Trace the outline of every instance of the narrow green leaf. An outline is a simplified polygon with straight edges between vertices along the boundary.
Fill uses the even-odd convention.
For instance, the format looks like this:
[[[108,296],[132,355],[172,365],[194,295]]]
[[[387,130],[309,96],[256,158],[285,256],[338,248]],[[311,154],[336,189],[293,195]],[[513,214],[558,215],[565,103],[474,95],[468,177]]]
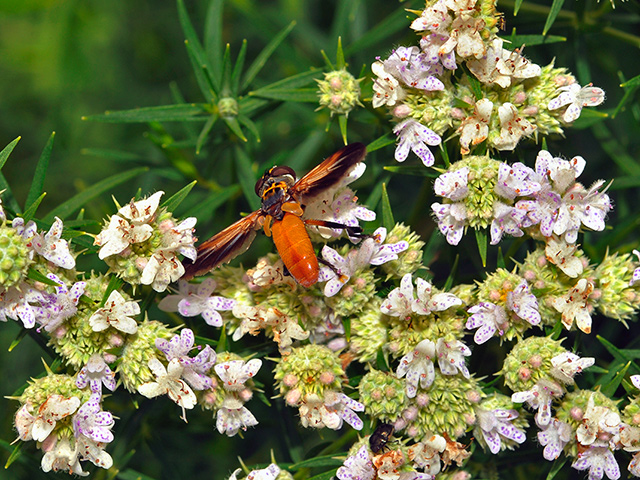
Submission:
[[[398,8],[391,14],[387,16],[379,23],[372,28],[368,29],[366,33],[347,47],[344,53],[347,57],[351,55],[379,45],[384,44],[398,32],[407,28],[406,10]]]
[[[480,254],[483,267],[486,267],[487,251],[488,244],[487,237],[487,233],[486,229],[474,229],[479,252]]]
[[[341,466],[344,462],[332,455],[328,455],[326,456],[320,456],[307,459],[295,463],[289,467],[293,470],[297,470],[301,468],[326,467]]]
[[[567,461],[567,457],[564,456],[560,458],[556,460],[555,460],[546,478],[546,480],[553,480],[560,471]],[[522,0],[520,0],[521,4]]]
[[[45,275],[31,267],[28,269],[27,276],[28,278],[45,284],[53,286],[60,286],[60,284],[50,279]]]
[[[389,232],[395,225],[395,220],[393,215],[391,206],[388,195],[386,183],[382,183],[382,206],[381,204],[382,211],[382,224]]]
[[[265,90],[292,89],[305,86],[313,83],[315,79],[320,78],[322,72],[318,69],[312,69],[299,73],[300,74],[293,75],[277,81],[253,91],[251,92],[261,92]]]
[[[13,449],[6,462],[4,466],[5,469],[8,469],[21,455],[21,451],[22,447],[25,443],[26,442],[18,442]]]
[[[450,270],[450,273],[443,287],[443,291],[448,291],[452,288],[456,273],[458,268],[460,256],[457,254],[455,257],[453,264]],[[442,236],[438,235],[438,237],[442,238]]]
[[[248,117],[244,115],[239,114],[237,117],[238,122],[242,125],[246,127],[255,137],[257,142],[261,142],[260,133],[257,127],[253,121]]]
[[[231,73],[230,86],[231,92],[233,96],[238,96],[240,93],[239,88],[240,80],[246,56],[247,47],[247,43],[246,39],[244,39],[237,57],[232,74]]]
[[[323,58],[324,59],[328,69],[331,71],[332,71],[336,69],[324,50],[321,50],[321,54]]]
[[[22,216],[26,224],[28,221],[32,220],[38,207],[46,195],[46,192],[43,192],[40,196],[31,203],[25,210]]]
[[[447,167],[447,168],[451,165],[449,157],[448,151],[444,142],[442,142],[439,147],[441,153],[444,161],[445,167]]]
[[[111,275],[109,282],[101,300],[99,308],[103,308],[110,295],[114,291],[119,289],[123,285],[124,281],[115,275]]]
[[[336,55],[336,69],[339,70],[344,69],[346,65],[344,52],[342,46],[341,36],[338,36],[337,48]]]
[[[539,45],[563,42],[567,42],[567,38],[562,36],[552,35],[544,36],[546,35],[513,35],[508,39],[512,42],[509,46],[510,49],[520,48],[524,45],[529,46]]]
[[[640,175],[640,163],[623,148],[624,143],[615,137],[605,124],[601,123],[592,126],[592,131],[601,148],[603,148],[608,155],[625,174],[632,176],[636,176]]]
[[[471,89],[476,99],[479,100],[483,98],[483,88],[481,82],[469,71],[467,71],[467,77],[469,81]]]
[[[156,480],[156,478],[149,476],[132,469],[128,468],[126,470],[118,472],[117,476],[118,480]]]
[[[185,40],[185,45],[190,62],[198,85],[204,98],[207,103],[215,103],[220,92],[220,84],[222,79],[213,80],[208,66],[204,63],[199,63],[197,56],[193,49],[192,44],[189,40]]]
[[[144,160],[149,161],[147,158],[137,154],[118,150],[97,148],[85,148],[81,150],[81,155],[94,156],[104,158],[119,162],[132,162]]]
[[[231,131],[238,137],[245,142],[248,141],[241,128],[237,118],[233,117],[222,117],[224,121]]]
[[[16,138],[5,147],[0,153],[0,169],[3,169],[2,168],[6,162],[9,156],[21,138],[19,135],[17,138]]]
[[[236,146],[235,153],[236,161],[238,168],[239,181],[246,199],[253,210],[257,210],[260,206],[260,199],[255,194],[256,173],[253,169],[252,161],[244,149]]]
[[[231,77],[233,68],[231,64],[231,48],[228,42],[224,51],[222,62],[222,79],[221,84],[220,93],[222,97],[227,97],[231,95]]]
[[[366,149],[368,153],[372,152],[379,149],[383,148],[396,142],[396,138],[391,135],[391,133],[387,133],[382,136],[367,145]]]
[[[600,391],[605,395],[610,398],[614,397],[616,391],[620,385],[631,365],[631,362],[627,362],[621,369],[617,369],[616,373],[612,380],[602,386]]]
[[[55,135],[55,132],[52,132],[44,148],[36,166],[32,182],[25,203],[25,211],[29,209],[38,198],[42,199],[45,177],[48,169],[49,161],[53,147]]]
[[[517,14],[523,2],[523,0],[515,0],[514,7],[514,16],[517,16]]]
[[[112,189],[116,186],[125,182],[149,170],[147,167],[140,167],[119,173],[105,179],[93,185],[86,190],[79,193],[54,209],[41,220],[47,222],[53,222],[55,216],[65,218],[82,207],[94,198]]]
[[[0,192],[2,192],[2,202],[4,208],[16,213],[16,214],[20,214],[22,210],[15,197],[11,189],[9,184],[4,176],[0,170]]]
[[[198,136],[195,149],[197,154],[199,154],[202,148],[206,142],[213,126],[219,117],[217,114],[210,116],[201,130],[200,134]]]
[[[272,103],[265,99],[258,98],[254,97],[246,96],[239,99],[239,113],[246,115],[253,115],[262,109],[264,109]]]
[[[220,78],[213,78],[212,74],[215,70],[210,64],[189,17],[185,6],[183,0],[177,0],[178,14],[181,26],[186,39],[185,43],[192,65],[194,72],[199,79],[198,83],[206,99],[210,95],[206,94],[209,89],[204,87],[211,86],[215,95],[220,90],[215,87],[220,84]],[[220,55],[220,49],[215,54]]]
[[[340,130],[342,137],[344,145],[347,145],[348,141],[347,140],[347,119],[346,115],[339,115],[338,118]]]
[[[329,480],[334,479],[338,469],[336,468],[333,469],[308,478],[308,480]]]
[[[99,114],[82,117],[83,120],[98,121],[116,123],[138,123],[157,122],[180,121],[204,121],[209,117],[210,113],[206,111],[205,104],[194,104],[183,104],[146,107],[136,109],[116,111],[108,111],[103,114]]]
[[[640,86],[640,75],[637,76],[632,78],[626,81],[620,85],[621,87],[626,88],[636,87]]]
[[[545,25],[543,29],[543,35],[546,35],[549,30],[552,26],[558,14],[561,10],[564,2],[564,0],[553,0],[553,2],[548,15]]]
[[[193,188],[196,185],[197,181],[193,181],[181,189],[165,201],[160,205],[165,208],[170,212],[174,212],[177,208],[182,202]]]
[[[264,48],[252,63],[247,70],[242,81],[240,91],[245,91],[266,63],[268,59],[280,44],[295,26],[297,22],[293,21],[291,23],[275,36],[271,42]]]
[[[622,363],[624,363],[630,360],[625,354],[623,349],[622,350],[617,347],[612,343],[605,338],[597,334],[596,337],[600,342],[614,358]]]
[[[223,0],[214,0],[210,1],[205,20],[204,35],[204,48],[206,57],[209,61],[211,72],[211,78],[218,92],[221,86],[216,80],[222,78],[222,67],[220,53],[222,50],[223,40],[222,42],[223,22]]]

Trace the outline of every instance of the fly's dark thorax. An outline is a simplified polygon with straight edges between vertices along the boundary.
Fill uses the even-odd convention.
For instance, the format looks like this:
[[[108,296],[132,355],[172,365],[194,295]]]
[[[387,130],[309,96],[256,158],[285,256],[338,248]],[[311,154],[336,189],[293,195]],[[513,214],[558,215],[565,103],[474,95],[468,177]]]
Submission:
[[[282,204],[290,199],[288,192],[290,188],[295,182],[295,173],[288,167],[273,167],[265,173],[261,179],[256,184],[256,193],[261,197],[262,201],[261,209],[265,214],[269,215],[278,220],[281,220],[284,214],[281,209]]]

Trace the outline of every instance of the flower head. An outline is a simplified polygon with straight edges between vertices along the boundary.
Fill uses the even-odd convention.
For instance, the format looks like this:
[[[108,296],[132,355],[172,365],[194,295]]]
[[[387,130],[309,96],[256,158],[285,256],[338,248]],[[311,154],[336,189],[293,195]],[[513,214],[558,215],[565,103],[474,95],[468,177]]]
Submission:
[[[433,360],[436,356],[436,346],[431,340],[425,339],[418,344],[413,351],[401,358],[400,363],[395,373],[400,379],[406,375],[406,393],[409,398],[416,397],[418,384],[424,389],[429,388],[434,381],[435,375]]]
[[[131,317],[140,314],[140,306],[134,301],[127,301],[118,290],[113,290],[110,294],[104,306],[95,311],[89,319],[89,322],[93,330],[98,332],[105,330],[110,326],[124,333],[133,334],[137,332],[137,321]]]
[[[592,84],[582,87],[576,83],[565,86],[559,88],[560,94],[555,98],[549,102],[548,106],[549,110],[555,110],[565,106],[567,107],[561,118],[568,124],[579,118],[582,108],[586,106],[597,106],[604,102],[605,96],[605,92],[601,89],[597,87],[593,87]]]

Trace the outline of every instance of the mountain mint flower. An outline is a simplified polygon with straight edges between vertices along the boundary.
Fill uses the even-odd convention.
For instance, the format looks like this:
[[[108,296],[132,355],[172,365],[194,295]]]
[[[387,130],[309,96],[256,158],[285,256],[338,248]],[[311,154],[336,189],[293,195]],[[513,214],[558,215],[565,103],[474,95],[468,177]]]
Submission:
[[[74,256],[70,253],[67,241],[61,239],[63,228],[63,221],[56,216],[55,219],[47,234],[37,233],[30,239],[30,244],[34,251],[52,263],[64,269],[70,269],[74,268],[76,264]]]
[[[55,428],[57,421],[74,414],[80,406],[80,399],[77,397],[66,398],[61,395],[50,395],[47,399],[40,407],[34,419],[31,429],[31,435],[33,439],[38,442],[43,442]]]
[[[572,243],[567,243],[565,238],[554,236],[548,238],[545,250],[545,254],[548,261],[556,265],[565,275],[572,278],[576,278],[583,273],[584,267],[581,259],[575,255],[579,245]]]
[[[176,335],[169,341],[158,337],[155,342],[156,347],[164,353],[168,362],[177,359],[183,368],[182,377],[194,390],[204,390],[211,387],[212,383],[211,379],[207,374],[216,361],[216,354],[208,345],[194,357],[190,357],[188,354],[194,347],[195,337],[191,329],[183,328],[180,335]]]
[[[576,432],[577,441],[584,446],[606,447],[610,446],[614,446],[614,440],[619,434],[622,426],[620,416],[618,412],[604,406],[596,405],[594,399],[594,395],[591,395],[581,421],[581,423]]]
[[[416,397],[418,384],[424,389],[429,388],[434,381],[435,375],[433,360],[436,356],[436,346],[431,340],[425,339],[418,344],[413,351],[401,358],[400,363],[396,371],[398,379],[406,376],[406,393],[409,398]]]
[[[478,145],[487,139],[489,132],[489,123],[494,104],[486,97],[476,101],[473,115],[466,117],[461,123],[458,132],[460,135],[461,154],[466,155],[470,153],[470,145]]]
[[[467,310],[472,314],[468,319],[465,326],[468,329],[478,329],[474,336],[474,341],[479,345],[486,342],[497,332],[501,337],[508,326],[508,319],[507,314],[504,308],[489,302],[481,302]]]
[[[189,386],[180,378],[184,369],[177,358],[170,361],[167,368],[157,358],[151,358],[147,365],[156,377],[156,382],[149,382],[138,386],[138,392],[148,398],[152,398],[162,395],[167,394],[171,400],[181,407],[182,411],[182,418],[186,423],[186,413],[185,409],[192,409],[196,404],[197,400],[195,395]]]
[[[606,447],[591,447],[578,453],[577,459],[570,465],[577,470],[589,470],[589,480],[601,480],[605,473],[610,480],[617,480],[620,476],[620,471],[619,466],[612,452]]]
[[[550,359],[553,367],[550,372],[553,377],[567,385],[573,385],[575,375],[582,372],[582,370],[595,364],[595,358],[591,357],[582,357],[570,352],[564,352]]]
[[[434,183],[434,190],[437,195],[447,198],[453,201],[459,201],[467,197],[469,191],[468,188],[468,178],[470,170],[469,167],[464,167],[458,170],[446,172],[437,177]]]
[[[439,338],[436,343],[436,351],[438,358],[438,365],[441,371],[445,375],[455,375],[458,373],[462,374],[465,378],[469,378],[470,374],[466,366],[465,359],[464,357],[471,356],[471,350],[465,344],[458,340],[450,341],[446,341],[442,338]]]
[[[59,277],[52,273],[48,273],[47,277],[58,284],[55,288],[56,294],[44,295],[45,299],[41,302],[42,308],[36,309],[37,316],[37,320],[44,328],[48,332],[52,332],[62,324],[67,319],[73,316],[77,313],[78,309],[77,305],[86,288],[86,281],[76,282],[69,290]]]
[[[491,453],[496,454],[501,450],[501,437],[511,440],[519,444],[523,443],[526,439],[525,432],[512,425],[512,421],[518,417],[517,411],[512,409],[501,409],[487,410],[480,407],[475,409],[478,422],[478,428],[488,446]]]
[[[108,367],[101,354],[93,354],[90,358],[86,365],[81,369],[76,378],[76,386],[80,389],[84,389],[88,384],[92,393],[100,393],[103,384],[109,391],[114,391],[116,387],[115,373]]]
[[[225,434],[230,437],[236,435],[241,428],[245,432],[248,427],[256,426],[258,422],[251,412],[245,407],[240,399],[232,395],[227,395],[224,400],[222,406],[216,413],[216,427],[220,434]]]
[[[514,393],[511,398],[514,403],[522,403],[526,402],[530,407],[537,411],[535,418],[537,425],[542,428],[551,422],[551,404],[554,399],[562,396],[564,392],[561,386],[554,382],[547,380],[541,380],[529,390]]]
[[[525,280],[515,288],[507,293],[506,304],[507,310],[512,312],[518,317],[534,326],[539,324],[542,319],[538,310],[538,302],[535,296],[530,292],[530,288],[526,280]]]
[[[344,462],[343,466],[339,467],[336,475],[339,480],[373,480],[377,474],[370,457],[370,453],[367,447],[364,445],[353,455],[348,457]]]
[[[246,480],[276,480],[281,470],[277,465],[272,463],[267,467],[263,469],[257,470],[253,470],[247,475]],[[228,480],[237,480],[236,477],[242,470],[241,469],[237,469]]]
[[[570,425],[555,418],[553,418],[548,425],[544,426],[537,434],[537,437],[540,444],[545,447],[543,451],[543,457],[549,461],[554,461],[559,457],[565,447],[574,437],[574,433]]]
[[[636,267],[633,272],[632,277],[629,283],[630,286],[634,286],[636,283],[640,282],[640,267]],[[637,256],[640,262],[640,251],[633,249],[633,254]]]
[[[492,144],[499,150],[514,150],[516,146],[522,137],[527,137],[533,134],[536,129],[535,125],[533,125],[520,114],[515,105],[507,102],[498,108],[498,113],[501,127],[500,134],[497,138],[493,139]]]
[[[422,161],[427,168],[435,163],[435,158],[428,147],[440,145],[442,139],[435,132],[413,119],[409,118],[402,121],[393,128],[393,132],[398,136],[399,141],[395,151],[395,159],[399,162],[405,162],[410,150],[414,152]]]
[[[591,326],[592,320],[588,301],[590,296],[594,289],[593,283],[582,277],[565,295],[554,298],[552,304],[555,309],[562,314],[562,323],[569,330],[575,321],[578,328],[585,333],[589,334],[591,331]]]
[[[262,361],[259,359],[253,359],[246,362],[243,360],[236,360],[219,363],[214,366],[215,371],[218,376],[222,380],[222,384],[225,390],[234,391],[243,390],[245,387],[245,382],[251,378],[254,377],[262,365]]]
[[[219,311],[227,311],[232,310],[236,302],[235,300],[211,295],[216,288],[216,284],[215,280],[211,278],[207,278],[201,284],[191,284],[183,280],[179,280],[179,293],[175,295],[168,295],[161,300],[158,306],[161,310],[171,312],[179,312],[182,316],[189,317],[200,315],[204,318],[207,324],[216,327],[221,327],[223,322]]]
[[[89,319],[89,322],[93,330],[97,332],[105,330],[110,326],[124,333],[131,334],[136,333],[138,326],[136,320],[131,317],[140,314],[140,306],[134,301],[127,301],[118,290],[113,290],[110,294],[104,306],[95,311]]]
[[[373,84],[374,96],[373,94],[372,104],[374,108],[378,108],[384,105],[393,106],[403,100],[406,95],[405,91],[400,85],[399,81],[390,73],[385,68],[384,64],[380,61],[375,61],[371,67],[372,71],[376,77]]]
[[[586,106],[597,106],[604,102],[605,96],[605,92],[601,89],[597,87],[593,87],[592,84],[582,87],[576,83],[565,86],[559,88],[560,94],[548,103],[548,110],[556,110],[566,106],[567,107],[562,116],[564,122],[571,123],[578,119],[581,113],[582,108]]]
[[[466,221],[468,217],[466,208],[463,203],[456,203],[448,204],[432,203],[431,208],[438,221],[438,227],[440,231],[446,238],[447,242],[451,245],[458,245],[463,235],[466,225]]]
[[[103,443],[109,443],[115,439],[111,430],[115,422],[112,414],[101,410],[101,405],[100,403],[101,397],[100,393],[93,393],[88,401],[79,408],[73,419],[73,427],[76,438],[83,435],[96,442]]]

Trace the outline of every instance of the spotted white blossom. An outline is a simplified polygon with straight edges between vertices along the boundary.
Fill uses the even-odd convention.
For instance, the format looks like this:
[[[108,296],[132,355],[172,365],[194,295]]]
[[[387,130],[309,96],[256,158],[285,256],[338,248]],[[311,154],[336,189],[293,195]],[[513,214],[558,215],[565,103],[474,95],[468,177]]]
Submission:
[[[34,419],[31,431],[32,439],[38,442],[43,442],[54,429],[58,421],[66,417],[74,414],[78,409],[81,403],[79,398],[75,397],[71,397],[67,398],[62,395],[57,394],[49,396],[45,402],[40,407]]]
[[[483,344],[495,335],[496,331],[501,337],[508,327],[508,317],[507,313],[503,307],[489,302],[481,302],[474,306],[470,307],[467,311],[472,314],[467,320],[465,327],[468,329],[478,329],[474,335],[474,340],[476,344]]]
[[[487,444],[491,453],[496,454],[501,450],[502,444],[501,437],[515,442],[521,445],[526,439],[526,435],[524,431],[514,426],[512,422],[519,416],[518,412],[513,409],[500,409],[488,410],[481,407],[476,407],[475,410],[477,421],[476,434],[480,433]]]
[[[448,9],[443,0],[438,0],[437,2],[422,11],[421,16],[412,21],[410,28],[418,32],[427,31],[444,34],[449,32],[451,23],[453,19],[449,13]]]
[[[197,399],[190,386],[181,379],[183,368],[178,359],[172,359],[166,368],[157,358],[154,357],[149,360],[148,365],[150,369],[156,378],[156,382],[148,382],[143,384],[138,387],[138,392],[148,398],[153,398],[165,394],[182,409],[182,414],[181,418],[186,422],[186,413],[185,409],[193,409],[197,402]]]
[[[253,470],[247,475],[246,480],[276,480],[281,470],[277,465],[272,463],[267,468],[257,470]],[[236,477],[241,471],[241,469],[237,469],[228,480],[237,480]]]
[[[590,311],[589,298],[594,289],[593,283],[582,277],[566,294],[553,299],[552,305],[556,310],[562,314],[562,323],[567,329],[571,328],[574,322],[581,331],[588,334],[591,332],[591,325],[592,321]]]
[[[604,102],[605,97],[605,93],[601,88],[595,87],[591,84],[583,87],[576,83],[561,87],[557,90],[561,93],[549,102],[548,107],[549,110],[556,110],[561,108],[567,106],[562,116],[563,122],[570,123],[579,118],[582,108],[586,106],[597,106]]]
[[[443,55],[455,50],[458,55],[463,58],[471,57],[480,58],[484,56],[486,52],[486,48],[480,33],[485,24],[483,19],[462,15],[455,18],[451,24],[450,36],[445,43],[441,46],[440,51]]]
[[[110,327],[112,327],[124,333],[133,334],[137,332],[137,323],[133,316],[140,314],[140,306],[134,301],[127,301],[118,290],[113,290],[105,302],[104,307],[100,308],[93,313],[89,319],[89,323],[92,329],[97,332],[103,331]]]
[[[176,225],[170,219],[160,224],[159,228],[162,233],[161,245],[148,260],[142,271],[140,283],[144,285],[150,285],[156,292],[163,292],[169,284],[179,279],[185,272],[184,267],[177,255],[181,254],[185,257],[195,262],[197,254],[194,244],[196,240],[192,233],[197,220],[195,217],[189,217]]]
[[[576,460],[572,463],[572,467],[578,470],[589,470],[589,480],[601,480],[605,473],[610,480],[617,480],[620,476],[620,471],[619,466],[611,450],[607,447],[591,447],[578,453]]]
[[[420,47],[424,55],[424,60],[434,66],[439,66],[440,63],[445,68],[449,70],[455,70],[457,67],[455,52],[453,51],[446,52],[442,50],[442,46],[448,39],[450,35],[437,33],[428,34],[423,36],[420,41]]]
[[[540,324],[541,320],[537,298],[530,291],[528,281],[524,280],[516,288],[507,293],[506,304],[506,309],[514,313],[519,318],[526,321],[533,326]]]
[[[329,390],[324,394],[324,404],[327,410],[335,412],[343,420],[356,430],[361,430],[363,427],[363,422],[355,412],[361,412],[365,410],[365,405],[349,397],[343,393]],[[342,426],[341,421],[337,429]]]
[[[81,389],[85,389],[88,384],[91,391],[100,393],[103,384],[109,391],[114,391],[116,387],[115,373],[109,368],[101,354],[96,353],[90,357],[87,363],[78,373],[76,377],[76,386]]]
[[[54,287],[56,294],[43,294],[43,301],[40,302],[40,308],[36,307],[35,312],[37,317],[37,321],[47,332],[52,332],[62,324],[66,320],[75,315],[78,309],[77,305],[86,288],[86,282],[82,281],[74,283],[69,289],[59,277],[52,273],[48,273],[46,277],[58,284]]]
[[[541,75],[541,67],[525,58],[522,54],[524,47],[511,51],[502,48],[501,57],[496,66],[497,70],[503,75],[513,81],[513,79],[520,80],[537,77]]]
[[[60,218],[56,217],[47,234],[36,233],[31,239],[29,244],[34,251],[45,259],[58,266],[65,269],[72,269],[76,266],[75,258],[70,252],[68,242],[61,238],[63,230],[63,223]]]
[[[491,237],[490,244],[495,245],[501,241],[503,234],[507,234],[516,237],[520,237],[525,234],[521,228],[526,213],[516,207],[510,206],[496,200],[494,201],[492,222],[490,226],[490,233]]]
[[[253,414],[244,406],[242,401],[234,395],[228,395],[224,398],[222,406],[216,413],[216,427],[220,434],[225,434],[230,437],[236,435],[239,430],[246,431],[248,427],[256,426],[258,422]]]
[[[180,335],[176,335],[169,340],[156,337],[155,346],[164,353],[167,360],[170,361],[177,359],[183,368],[181,376],[194,390],[204,390],[210,388],[212,384],[211,378],[208,374],[216,360],[216,354],[210,346],[206,346],[194,357],[189,356],[189,352],[195,348],[195,337],[192,330],[185,328],[180,332]]]
[[[377,61],[372,64],[371,69],[375,76],[373,86],[374,94],[372,100],[372,104],[375,109],[385,105],[390,106],[394,106],[405,98],[406,93],[400,84],[399,80],[395,78],[392,74],[386,71],[384,64],[380,61]]]
[[[436,160],[428,146],[439,146],[441,142],[441,137],[427,127],[412,118],[409,118],[402,121],[395,126],[393,131],[399,139],[394,156],[397,162],[404,162],[408,156],[409,152],[412,151],[420,158],[425,166],[432,166]]]
[[[439,435],[424,436],[423,440],[410,446],[408,450],[407,457],[418,467],[424,471],[424,473],[435,477],[441,470],[441,456],[445,451],[447,446],[447,442],[445,438]]]
[[[536,181],[534,170],[519,162],[510,165],[503,162],[499,164],[498,173],[498,178],[494,190],[498,194],[506,199],[512,201],[517,197],[521,197],[530,196],[542,189],[540,183]]]
[[[468,215],[464,203],[447,203],[443,204],[437,203],[432,203],[431,208],[438,221],[438,227],[440,231],[446,238],[447,242],[451,245],[458,245],[463,235]]]
[[[566,275],[572,278],[576,278],[582,274],[584,267],[582,260],[575,254],[579,246],[573,243],[567,243],[566,239],[555,235],[547,239],[545,250],[545,255],[548,261],[555,265]]]
[[[551,405],[553,400],[562,396],[564,392],[561,386],[555,382],[550,381],[545,379],[541,379],[530,389],[526,391],[516,392],[512,394],[511,400],[515,403],[526,403],[533,409],[537,411],[535,416],[536,424],[541,428],[547,425],[551,422]]]
[[[591,357],[581,357],[571,352],[567,351],[553,357],[551,360],[552,367],[550,373],[553,377],[565,384],[570,385],[574,385],[574,377],[585,369],[595,364],[595,358]]]
[[[506,102],[498,108],[498,112],[501,128],[499,136],[493,140],[493,146],[499,150],[513,150],[516,146],[522,137],[527,137],[533,134],[536,128],[518,112],[516,106],[508,102]]]
[[[633,375],[629,377],[632,383],[636,388],[640,389],[640,375]]]
[[[338,468],[336,475],[339,480],[373,480],[376,476],[376,472],[371,459],[369,450],[365,444],[353,455],[348,457],[342,466]]]
[[[543,427],[537,434],[537,438],[541,445],[545,447],[543,450],[543,456],[547,461],[554,461],[559,457],[565,447],[574,437],[574,432],[569,424],[554,417],[551,419],[550,423]]]
[[[199,284],[192,284],[182,280],[178,281],[179,292],[174,295],[168,295],[159,302],[158,306],[161,310],[171,312],[179,312],[181,316],[190,317],[201,315],[207,324],[216,327],[222,327],[222,318],[219,311],[231,311],[236,302],[235,300],[213,295],[212,294],[216,288],[216,282],[212,278],[208,278]]]
[[[444,89],[444,84],[432,75],[438,73],[438,67],[431,64],[420,51],[418,47],[414,46],[408,47],[400,46],[393,50],[390,56],[384,62],[385,71],[390,72],[407,86],[421,90],[436,91]]]
[[[589,399],[581,423],[578,427],[576,433],[576,437],[579,443],[584,446],[592,445],[598,447],[615,447],[614,439],[619,435],[622,426],[620,416],[618,412],[604,406],[596,405],[593,393]]]
[[[36,323],[36,319],[45,314],[39,305],[46,302],[44,294],[38,290],[29,285],[25,282],[21,282],[19,285],[0,291],[0,321],[6,322],[8,318],[18,321],[22,321],[25,328],[33,328]]]
[[[493,109],[494,104],[488,98],[482,98],[475,103],[473,114],[463,119],[457,131],[460,135],[461,154],[466,155],[470,153],[470,145],[476,146],[486,140],[489,132],[489,122]]]
[[[446,341],[444,338],[439,338],[436,343],[436,351],[438,359],[438,365],[441,371],[445,375],[455,375],[458,373],[462,374],[465,378],[469,378],[470,374],[465,362],[465,357],[472,355],[470,349],[464,343],[459,340]]]
[[[436,195],[447,198],[455,202],[462,200],[468,196],[468,179],[470,170],[469,167],[464,167],[458,170],[446,172],[437,177],[434,183],[434,190]]]
[[[41,463],[42,470],[47,473],[53,470],[54,472],[63,471],[80,476],[88,476],[89,472],[83,471],[80,461],[80,451],[77,442],[72,442],[68,437],[64,436],[59,439],[56,439],[54,444],[50,446],[43,456]]]
[[[503,49],[503,40],[496,37],[489,44],[484,55],[480,58],[472,58],[467,61],[467,66],[472,74],[482,83],[488,85],[495,84],[503,88],[508,88],[511,84],[511,77],[510,73],[505,67],[503,58],[503,54],[506,50]]]
[[[252,359],[247,362],[243,360],[236,360],[228,361],[216,364],[214,368],[216,373],[221,378],[224,389],[230,391],[239,391],[245,388],[245,382],[251,378],[253,378],[262,365],[262,360],[258,359]]]
[[[101,393],[92,393],[88,401],[79,408],[73,419],[73,427],[76,438],[83,435],[96,442],[105,443],[109,443],[115,439],[111,430],[115,423],[113,416],[110,412],[103,411],[101,405]]]
[[[413,350],[401,358],[399,366],[397,367],[396,374],[398,378],[406,377],[406,393],[409,398],[416,397],[418,384],[424,389],[429,388],[435,379],[435,371],[433,361],[436,356],[436,345],[431,340],[425,339],[420,342]]]

